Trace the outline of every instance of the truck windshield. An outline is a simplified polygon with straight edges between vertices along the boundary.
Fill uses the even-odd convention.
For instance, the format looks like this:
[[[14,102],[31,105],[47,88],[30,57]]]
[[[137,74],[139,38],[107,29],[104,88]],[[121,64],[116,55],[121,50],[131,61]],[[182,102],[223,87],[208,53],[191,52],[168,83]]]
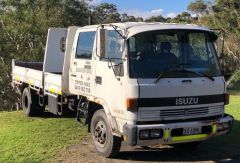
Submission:
[[[164,72],[164,78],[182,78],[203,77],[199,74],[205,74],[211,77],[216,77],[221,75],[213,42],[210,38],[209,33],[201,31],[152,31],[138,34],[129,38],[128,41],[129,64],[130,78],[157,78],[160,74]],[[170,71],[166,73],[169,68],[179,70],[183,70],[181,69],[197,72],[199,73],[186,73],[189,71]]]

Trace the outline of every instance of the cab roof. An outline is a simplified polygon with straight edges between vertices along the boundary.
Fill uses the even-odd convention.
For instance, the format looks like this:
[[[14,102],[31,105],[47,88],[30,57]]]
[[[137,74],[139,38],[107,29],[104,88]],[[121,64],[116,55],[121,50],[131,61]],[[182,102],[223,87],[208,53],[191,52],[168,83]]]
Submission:
[[[215,32],[208,29],[208,28],[192,24],[185,24],[169,23],[153,22],[155,23],[137,22],[127,22],[125,23],[110,23],[113,25],[117,26],[117,27],[125,29],[127,32],[126,34],[127,38],[131,38],[130,37],[143,32],[161,30],[194,30],[203,31],[213,33]],[[86,26],[82,28],[96,28],[100,26],[98,25],[92,25],[90,26]],[[104,24],[105,26],[109,26],[111,24]]]

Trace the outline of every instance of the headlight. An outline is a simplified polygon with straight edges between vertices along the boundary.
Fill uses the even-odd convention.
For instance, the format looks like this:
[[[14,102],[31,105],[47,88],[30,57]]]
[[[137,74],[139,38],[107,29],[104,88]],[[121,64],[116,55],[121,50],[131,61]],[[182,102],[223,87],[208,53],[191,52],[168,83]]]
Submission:
[[[149,139],[150,133],[149,135],[149,130],[144,130],[140,131],[140,139],[142,140]]]
[[[160,129],[153,129],[151,130],[141,130],[139,135],[139,139],[141,140],[154,139],[158,139],[162,138],[163,134],[163,131]]]
[[[160,130],[151,130],[150,133],[150,137],[153,138],[161,138],[162,136],[162,134]]]

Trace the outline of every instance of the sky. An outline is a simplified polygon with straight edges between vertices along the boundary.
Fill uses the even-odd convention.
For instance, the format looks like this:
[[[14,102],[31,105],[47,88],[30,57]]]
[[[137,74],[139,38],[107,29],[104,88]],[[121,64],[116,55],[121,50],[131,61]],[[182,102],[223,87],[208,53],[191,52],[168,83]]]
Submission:
[[[153,16],[163,15],[165,17],[174,17],[178,14],[184,12],[182,11],[187,11],[187,7],[190,2],[194,2],[196,0],[93,0],[92,4],[95,5],[106,2],[109,3],[115,4],[117,7],[119,12],[122,13],[126,13],[129,15],[142,17],[145,19],[150,17]]]

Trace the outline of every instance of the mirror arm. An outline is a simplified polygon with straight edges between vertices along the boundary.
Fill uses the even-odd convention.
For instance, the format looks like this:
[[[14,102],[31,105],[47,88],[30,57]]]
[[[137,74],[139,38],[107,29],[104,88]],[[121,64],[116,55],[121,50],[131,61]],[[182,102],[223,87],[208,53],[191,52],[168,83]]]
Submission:
[[[116,29],[119,27],[112,24],[108,24],[121,36],[124,40],[126,40],[126,36],[125,36],[122,34]]]
[[[108,64],[109,62],[108,67],[112,69],[115,77],[118,81],[120,81],[120,77],[118,77],[113,66],[111,59],[108,57]],[[110,64],[110,65],[109,66],[109,64]]]

